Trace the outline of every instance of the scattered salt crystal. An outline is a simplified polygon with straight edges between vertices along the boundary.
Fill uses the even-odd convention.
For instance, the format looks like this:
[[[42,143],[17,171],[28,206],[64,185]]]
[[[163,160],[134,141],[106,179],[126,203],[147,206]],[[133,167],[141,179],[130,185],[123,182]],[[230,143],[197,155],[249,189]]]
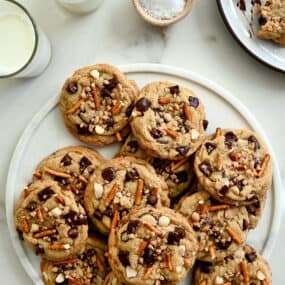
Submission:
[[[163,19],[169,19],[175,17],[180,14],[183,10],[185,6],[185,0],[140,0],[141,5],[147,13],[156,18]]]

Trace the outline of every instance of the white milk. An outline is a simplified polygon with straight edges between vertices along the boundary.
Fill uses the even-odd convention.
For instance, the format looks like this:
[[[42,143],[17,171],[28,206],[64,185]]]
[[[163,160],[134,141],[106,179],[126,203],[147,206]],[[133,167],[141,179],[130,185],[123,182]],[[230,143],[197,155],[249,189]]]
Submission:
[[[0,0],[0,77],[29,77],[39,75],[46,67],[50,59],[51,53],[49,42],[39,27],[34,25],[31,19],[22,7],[5,0]]]
[[[57,0],[58,2],[68,10],[71,12],[82,14],[85,13],[89,13],[93,11],[101,4],[102,0]]]

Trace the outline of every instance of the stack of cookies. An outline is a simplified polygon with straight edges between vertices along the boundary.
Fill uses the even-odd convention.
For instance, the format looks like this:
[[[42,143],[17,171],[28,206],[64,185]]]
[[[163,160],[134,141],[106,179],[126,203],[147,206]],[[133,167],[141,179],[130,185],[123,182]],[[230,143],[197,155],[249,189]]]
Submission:
[[[271,272],[267,263],[253,248],[245,244],[248,232],[256,227],[266,201],[267,192],[271,185],[272,175],[272,162],[266,146],[257,134],[249,130],[227,129],[217,128],[216,133],[206,137],[207,122],[202,101],[190,89],[172,82],[153,82],[139,90],[135,82],[129,80],[116,67],[101,64],[77,70],[64,84],[60,100],[60,106],[64,121],[70,133],[83,142],[99,147],[121,142],[120,149],[113,159],[107,161],[95,150],[82,146],[68,147],[58,150],[41,161],[33,173],[33,181],[24,190],[15,208],[15,224],[20,236],[42,259],[41,267],[45,284],[152,285],[177,284],[184,279],[190,269],[194,268],[192,285],[228,285],[243,284],[268,285],[272,284]]]

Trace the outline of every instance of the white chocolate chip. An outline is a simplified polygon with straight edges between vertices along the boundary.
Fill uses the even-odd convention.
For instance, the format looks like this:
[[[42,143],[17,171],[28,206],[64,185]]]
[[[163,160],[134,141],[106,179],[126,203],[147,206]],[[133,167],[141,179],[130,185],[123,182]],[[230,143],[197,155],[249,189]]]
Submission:
[[[155,225],[157,223],[155,218],[151,215],[149,214],[145,214],[147,215],[143,215],[141,218],[141,221],[144,222],[151,224],[151,225]]]
[[[40,231],[39,230],[39,225],[35,224],[32,224],[31,227],[30,231],[32,232],[32,233]]]
[[[215,285],[219,285],[224,283],[224,281],[222,277],[218,276],[215,278]]]
[[[132,268],[129,266],[126,267],[126,272],[127,278],[132,278],[137,276],[137,271]]]
[[[170,221],[170,219],[169,218],[165,216],[161,216],[159,219],[159,225],[163,227],[165,227],[169,225]]]
[[[104,128],[100,127],[102,126],[96,125],[95,128],[95,132],[98,134],[104,134],[105,131]]]
[[[95,69],[91,71],[90,74],[93,78],[98,80],[100,76],[100,73]]]
[[[192,129],[191,132],[191,137],[194,141],[195,140],[200,136],[200,134],[196,129]]]
[[[65,279],[64,275],[65,274],[61,273],[57,275],[56,280],[55,278],[56,283],[63,283]]]
[[[184,245],[180,245],[178,248],[178,251],[179,255],[184,256],[186,251],[186,249]]]
[[[191,220],[194,222],[199,222],[200,221],[200,217],[199,213],[195,212],[193,212],[191,216]]]
[[[70,247],[70,244],[64,244],[64,249],[70,249],[71,245]]]
[[[103,191],[104,190],[102,184],[96,183],[94,183],[94,188],[95,196],[98,200],[99,199],[102,197]]]
[[[54,217],[60,217],[62,213],[62,210],[60,208],[56,207],[57,208],[54,208],[50,211],[51,213]]]
[[[181,266],[176,266],[176,272],[178,273],[182,273],[183,269],[183,267]]]
[[[266,277],[262,271],[258,270],[257,273],[257,278],[261,281],[266,279]]]

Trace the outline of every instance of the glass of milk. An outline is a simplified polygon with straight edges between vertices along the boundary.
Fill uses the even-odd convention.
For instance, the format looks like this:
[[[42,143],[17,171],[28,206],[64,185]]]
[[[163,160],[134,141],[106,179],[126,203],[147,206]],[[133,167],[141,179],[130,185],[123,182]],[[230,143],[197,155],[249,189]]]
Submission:
[[[89,13],[93,11],[98,8],[99,5],[101,4],[102,0],[57,0],[61,5],[69,11],[74,13],[81,14]]]
[[[27,10],[20,4],[12,0],[0,0],[0,78],[11,77],[32,77],[41,74],[47,66],[51,57],[51,47],[49,41],[39,26],[35,22]]]

